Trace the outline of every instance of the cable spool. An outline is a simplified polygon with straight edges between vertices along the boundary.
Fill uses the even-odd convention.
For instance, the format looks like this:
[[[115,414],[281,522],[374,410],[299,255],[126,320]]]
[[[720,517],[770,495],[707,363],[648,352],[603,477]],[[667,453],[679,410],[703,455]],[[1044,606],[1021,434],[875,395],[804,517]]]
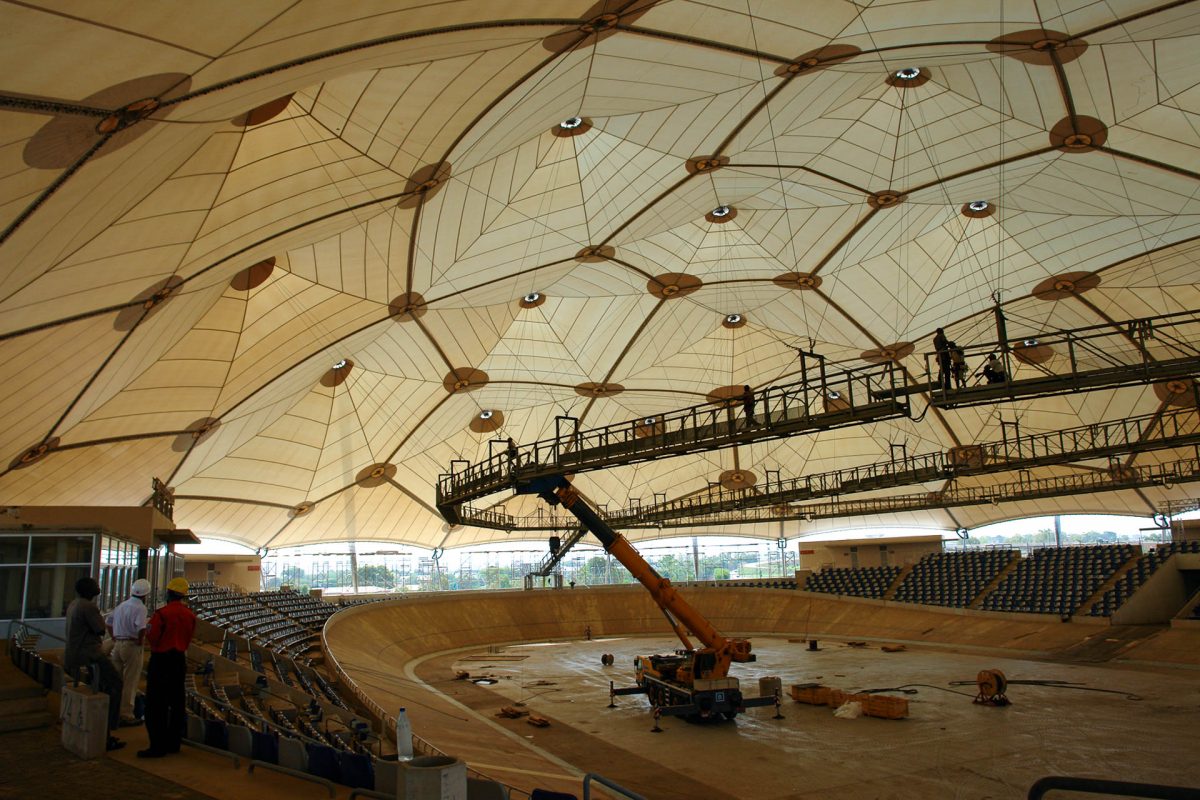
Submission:
[[[986,669],[980,671],[977,675],[976,681],[978,693],[974,700],[976,704],[995,706],[1006,706],[1011,703],[1006,696],[1008,682],[1004,673],[998,669]]]

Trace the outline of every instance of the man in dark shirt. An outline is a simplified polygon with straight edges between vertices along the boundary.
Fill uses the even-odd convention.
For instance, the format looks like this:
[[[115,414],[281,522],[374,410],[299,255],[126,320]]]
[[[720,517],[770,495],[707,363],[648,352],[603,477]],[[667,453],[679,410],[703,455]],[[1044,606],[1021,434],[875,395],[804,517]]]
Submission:
[[[756,398],[750,386],[744,384],[741,399],[747,426],[758,424],[755,415]]]
[[[150,747],[137,753],[139,758],[158,758],[179,751],[186,723],[185,699],[186,653],[195,631],[196,617],[182,602],[188,591],[188,582],[182,578],[173,578],[167,585],[167,603],[155,612],[148,625],[146,638],[151,651],[147,672],[146,709],[145,717]]]
[[[93,577],[79,578],[75,585],[77,597],[67,608],[63,665],[66,673],[79,679],[81,667],[89,667],[98,676],[99,690],[109,695],[107,749],[111,751],[123,747],[125,743],[110,734],[118,727],[123,684],[121,676],[109,659],[103,654],[101,644],[105,628],[104,621],[94,600],[100,593],[99,585]]]

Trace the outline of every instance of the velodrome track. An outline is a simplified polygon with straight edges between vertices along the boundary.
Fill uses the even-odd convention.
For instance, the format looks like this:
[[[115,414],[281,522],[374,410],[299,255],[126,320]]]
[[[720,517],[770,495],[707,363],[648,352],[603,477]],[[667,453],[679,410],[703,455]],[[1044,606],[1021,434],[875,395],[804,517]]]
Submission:
[[[363,695],[390,713],[406,705],[416,733],[486,774],[516,786],[579,789],[576,765],[509,732],[441,691],[439,685],[452,679],[444,653],[487,653],[490,646],[558,640],[581,640],[590,626],[592,638],[671,635],[666,622],[643,588],[637,585],[558,590],[464,592],[412,597],[350,608],[331,617],[322,635],[326,654]],[[1002,658],[1097,661],[1107,657],[1104,642],[1118,633],[1106,621],[1086,619],[1065,624],[1054,616],[948,609],[786,590],[751,588],[686,587],[683,594],[724,633],[755,636],[855,639],[935,647],[985,657]],[[1151,628],[1125,629],[1123,643],[1106,647],[1131,660],[1186,664],[1200,663],[1200,628],[1160,631]],[[601,709],[606,698],[594,690],[588,700]],[[684,790],[689,776],[679,773],[670,779]],[[613,674],[620,685],[630,681],[627,669]],[[788,664],[772,665],[788,684]]]

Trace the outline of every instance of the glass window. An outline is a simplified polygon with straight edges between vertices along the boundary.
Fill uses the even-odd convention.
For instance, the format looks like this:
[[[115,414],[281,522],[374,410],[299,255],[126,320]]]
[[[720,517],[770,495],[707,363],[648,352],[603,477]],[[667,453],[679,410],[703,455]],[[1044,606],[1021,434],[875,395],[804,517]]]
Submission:
[[[22,617],[21,607],[26,569],[23,565],[19,567],[0,567],[0,619],[17,619]]]
[[[0,564],[16,564],[25,565],[25,561],[29,559],[29,536],[0,536]]]
[[[28,556],[28,536],[0,536],[0,564],[25,564]]]
[[[58,566],[30,566],[28,585],[26,596],[25,617],[31,619],[61,617],[65,615],[66,606],[76,597],[74,586],[77,580],[90,574],[90,566],[81,565],[75,566],[56,565]]]
[[[74,535],[70,536],[34,536],[31,551],[31,563],[91,563],[94,539],[93,535]]]

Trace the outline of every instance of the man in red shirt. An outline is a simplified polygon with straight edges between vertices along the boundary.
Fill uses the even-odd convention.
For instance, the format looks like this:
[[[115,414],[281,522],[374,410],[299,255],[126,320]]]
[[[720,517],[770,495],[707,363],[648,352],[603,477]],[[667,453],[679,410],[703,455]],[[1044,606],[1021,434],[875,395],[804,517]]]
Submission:
[[[189,590],[186,579],[176,577],[167,584],[167,603],[155,612],[148,625],[146,638],[151,650],[147,673],[146,706],[145,718],[150,747],[137,753],[139,758],[157,758],[179,751],[186,724],[185,695],[184,684],[187,670],[186,653],[196,628],[196,616],[182,602]]]

